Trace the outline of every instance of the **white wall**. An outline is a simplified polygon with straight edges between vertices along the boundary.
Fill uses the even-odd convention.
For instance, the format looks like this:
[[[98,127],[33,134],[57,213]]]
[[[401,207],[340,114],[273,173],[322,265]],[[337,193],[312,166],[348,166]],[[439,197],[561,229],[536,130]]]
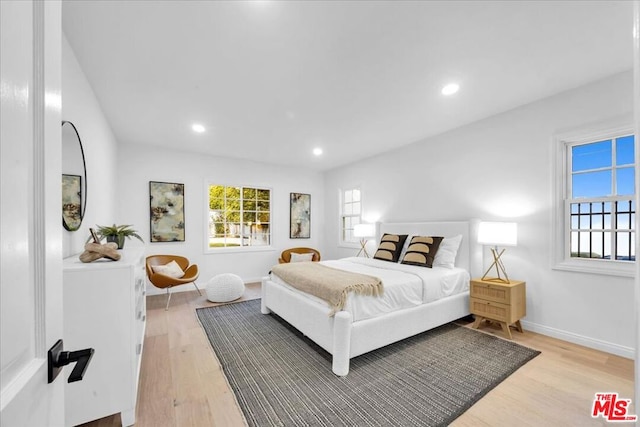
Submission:
[[[517,247],[508,249],[503,258],[510,277],[527,281],[527,315],[524,324],[530,329],[633,358],[634,337],[633,279],[609,276],[556,271],[551,268],[552,218],[552,168],[551,141],[553,133],[628,115],[631,124],[633,81],[631,71],[536,102],[385,154],[330,171],[325,175],[326,255],[334,258],[351,255],[353,250],[338,247],[338,188],[361,185],[365,217],[389,222],[470,219],[497,220],[508,218],[518,222],[519,242]],[[465,102],[462,91],[455,102]]]
[[[96,224],[107,225],[112,222],[116,211],[116,168],[117,142],[102,111],[98,101],[64,34],[62,40],[62,120],[71,121],[76,127],[83,145],[87,172],[87,198],[86,213],[80,229],[74,232],[63,230],[63,256],[65,257],[83,252],[85,242],[89,235],[89,227],[95,227]],[[60,227],[63,228],[60,220]]]
[[[119,149],[118,162],[118,223],[134,224],[147,244],[147,254],[173,254],[185,256],[198,265],[200,272],[199,286],[202,290],[209,279],[218,273],[233,273],[239,275],[246,282],[257,281],[268,273],[283,249],[300,246],[314,247],[323,252],[324,234],[324,212],[323,208],[324,190],[322,173],[299,169],[157,148],[144,145],[122,144]],[[255,252],[206,254],[204,250],[208,220],[206,213],[207,203],[205,185],[206,179],[219,184],[263,187],[272,189],[272,250]],[[185,242],[149,243],[149,181],[185,183]],[[289,239],[289,199],[291,191],[311,194],[311,239]],[[149,284],[148,289],[149,294],[158,293],[157,289]],[[194,289],[190,286],[176,287],[176,291]],[[127,245],[135,242],[130,240]]]

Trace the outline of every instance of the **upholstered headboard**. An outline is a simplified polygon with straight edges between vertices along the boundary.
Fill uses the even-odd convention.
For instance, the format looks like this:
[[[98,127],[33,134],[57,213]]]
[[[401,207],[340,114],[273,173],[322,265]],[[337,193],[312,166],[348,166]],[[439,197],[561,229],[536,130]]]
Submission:
[[[482,258],[482,248],[477,242],[477,226],[479,221],[474,220],[472,221],[417,222],[413,223],[378,223],[378,238],[386,233],[416,235],[452,237],[459,235],[463,236],[461,244],[457,254],[455,266],[466,269],[474,276],[480,274]]]

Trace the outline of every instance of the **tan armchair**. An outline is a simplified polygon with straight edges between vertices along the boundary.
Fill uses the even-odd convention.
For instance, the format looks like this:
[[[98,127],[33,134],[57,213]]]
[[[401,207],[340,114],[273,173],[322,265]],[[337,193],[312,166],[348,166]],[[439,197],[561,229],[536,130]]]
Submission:
[[[309,253],[313,253],[312,261],[317,262],[321,260],[320,252],[315,249],[311,248],[303,247],[298,247],[296,248],[291,248],[283,251],[278,261],[280,264],[285,263],[289,263],[291,259],[291,253],[304,254]]]
[[[165,310],[168,310],[171,297],[170,289],[176,286],[193,283],[200,295],[202,295],[195,281],[199,275],[198,266],[194,264],[189,266],[189,260],[185,257],[174,255],[151,255],[146,258],[146,271],[150,282],[155,286],[162,289],[166,289],[168,297]],[[161,273],[154,272],[152,267],[157,266],[166,265],[172,261],[175,261],[185,273],[181,278],[172,277]]]

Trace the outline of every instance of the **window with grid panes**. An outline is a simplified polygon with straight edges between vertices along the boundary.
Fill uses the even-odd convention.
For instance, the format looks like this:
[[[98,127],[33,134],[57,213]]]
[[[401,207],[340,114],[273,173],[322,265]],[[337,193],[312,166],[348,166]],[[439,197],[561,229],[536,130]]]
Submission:
[[[595,141],[570,143],[566,145],[567,153],[567,198],[565,202],[565,213],[568,217],[569,251],[570,258],[629,262],[635,260],[635,143],[633,134],[617,134]]]
[[[356,243],[360,240],[353,236],[354,226],[361,223],[361,213],[362,209],[361,202],[361,193],[359,188],[341,190],[341,214],[340,219],[341,223],[340,227],[341,233],[341,243]]]
[[[209,211],[208,248],[250,247],[269,246],[271,242],[271,190],[262,188],[234,186],[229,186],[209,184]]]

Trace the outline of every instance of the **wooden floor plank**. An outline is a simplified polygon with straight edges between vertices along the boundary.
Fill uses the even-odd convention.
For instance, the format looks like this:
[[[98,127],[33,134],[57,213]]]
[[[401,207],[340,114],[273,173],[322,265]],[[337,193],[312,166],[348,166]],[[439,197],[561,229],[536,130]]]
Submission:
[[[173,381],[174,373],[170,366],[168,336],[164,334],[156,336],[146,336],[145,340],[139,384],[138,401],[136,415],[136,425],[155,425],[172,426],[176,425],[175,418],[175,394],[173,390]]]
[[[207,301],[204,289],[201,296],[195,291],[174,293],[169,310],[165,312],[166,294],[147,297],[147,322],[137,410],[137,427],[208,426],[236,427],[247,425],[215,355],[195,315],[195,308],[219,305]],[[595,392],[616,392],[626,398],[633,398],[634,361],[524,330],[524,334],[512,330],[513,341],[543,352],[492,390],[453,423],[455,427],[512,426],[544,426],[567,425],[595,426],[608,425],[602,418],[594,419],[590,415]],[[111,427],[121,425],[119,413],[84,425],[88,427]],[[260,283],[248,284],[242,300],[260,298]],[[502,337],[502,332],[498,324],[481,327],[480,331]]]

